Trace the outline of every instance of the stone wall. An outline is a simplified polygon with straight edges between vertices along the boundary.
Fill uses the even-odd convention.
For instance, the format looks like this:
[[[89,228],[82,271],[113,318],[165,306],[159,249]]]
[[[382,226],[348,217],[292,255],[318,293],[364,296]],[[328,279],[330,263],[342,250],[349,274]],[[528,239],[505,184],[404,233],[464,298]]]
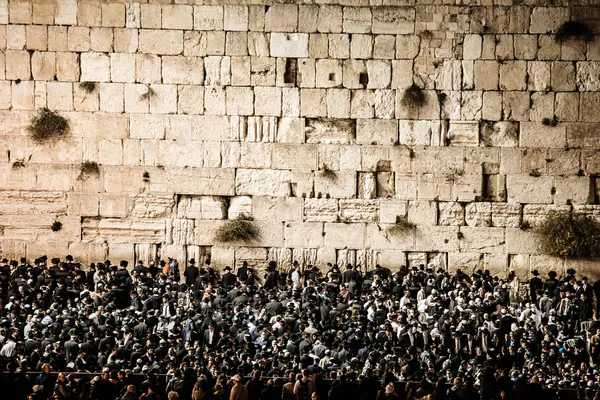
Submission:
[[[469,270],[486,267],[496,272],[515,267],[524,278],[530,269],[559,271],[570,265],[592,274],[595,262],[566,262],[540,254],[528,225],[536,226],[550,210],[570,210],[600,218],[599,194],[600,154],[600,38],[555,41],[555,33],[564,21],[582,21],[600,35],[600,7],[588,6],[595,1],[489,0],[384,0],[346,0],[341,5],[248,4],[215,1],[168,0],[133,3],[68,0],[0,0],[0,246],[5,256],[73,255],[84,262],[102,259],[148,259],[159,255],[201,259],[210,254],[216,265],[298,260],[304,263],[353,262],[371,268],[377,261],[391,268],[430,262]],[[35,144],[26,130],[38,108],[55,110],[70,121],[71,136],[55,142]],[[241,214],[252,215],[263,232],[260,242],[226,245],[213,242],[214,230]],[[413,84],[423,89],[423,106],[402,101]],[[99,164],[99,175],[81,175],[81,165],[88,160]],[[392,228],[398,220],[415,223],[417,228],[399,232]],[[79,83],[94,82],[96,87],[89,94]],[[60,231],[50,229],[55,221],[63,223]]]

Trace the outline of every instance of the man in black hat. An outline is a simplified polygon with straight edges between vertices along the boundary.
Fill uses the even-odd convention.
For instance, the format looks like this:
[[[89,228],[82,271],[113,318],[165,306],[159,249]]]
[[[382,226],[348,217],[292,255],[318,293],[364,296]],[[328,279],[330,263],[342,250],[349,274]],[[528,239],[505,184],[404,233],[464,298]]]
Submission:
[[[237,278],[242,282],[246,282],[246,281],[248,278],[248,263],[245,261],[243,261],[242,265],[237,271]]]
[[[196,263],[194,258],[189,259],[189,263],[188,267],[184,270],[184,276],[186,280],[186,284],[190,287],[191,287],[196,283],[199,273],[199,271],[197,267],[196,268]]]
[[[264,286],[266,290],[270,290],[276,288],[278,285],[279,277],[279,273],[276,269],[276,265],[277,265],[275,261],[269,261],[267,269],[267,273],[265,277],[265,281]]]
[[[227,265],[224,269],[224,273],[222,276],[222,282],[226,289],[228,289],[234,286],[237,279],[237,278],[231,271],[231,267]]]
[[[534,276],[530,279],[530,298],[532,302],[537,304],[537,291],[542,289],[543,287],[543,283],[540,277],[538,276],[540,275],[538,271],[534,270],[530,273]]]

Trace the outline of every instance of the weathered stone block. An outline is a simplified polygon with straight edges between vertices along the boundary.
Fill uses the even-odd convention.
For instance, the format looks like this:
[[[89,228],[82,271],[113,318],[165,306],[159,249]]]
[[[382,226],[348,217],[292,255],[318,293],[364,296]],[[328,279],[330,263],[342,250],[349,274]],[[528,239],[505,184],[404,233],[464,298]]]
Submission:
[[[357,143],[368,144],[395,144],[398,140],[398,125],[396,120],[376,120],[358,119],[356,130],[356,139]]]
[[[520,204],[512,204],[508,203],[504,204],[502,203],[492,202],[492,226],[498,227],[519,228],[521,223],[522,208]]]
[[[358,197],[362,199],[372,199],[376,197],[377,193],[376,182],[376,178],[375,173],[369,172],[358,172]]]
[[[507,121],[500,121],[495,123],[487,122],[483,122],[481,125],[480,139],[482,144],[486,146],[497,147],[515,147],[519,145],[519,123]],[[523,147],[530,147],[528,146],[520,145]]]
[[[555,179],[555,183],[554,204],[583,204],[592,203],[594,195],[592,192],[592,183],[590,177],[581,176],[557,176]]]
[[[199,5],[201,6],[194,6],[194,29],[197,30],[209,31],[216,30],[224,30],[224,10],[222,6]]]
[[[408,221],[420,226],[423,225],[437,225],[438,215],[438,211],[437,202],[433,201],[410,201],[408,205]]]
[[[409,34],[414,33],[415,15],[415,9],[406,7],[378,7],[372,9],[373,18],[372,25],[372,33]]]
[[[474,121],[451,121],[450,126],[448,133],[449,144],[453,146],[479,146],[479,123]]]
[[[193,10],[192,6],[184,5],[162,5],[162,29],[170,29],[191,30],[193,27]]]
[[[487,227],[492,226],[492,203],[486,202],[477,202],[468,204],[465,209],[465,219],[466,223],[470,226],[483,227]]]
[[[597,134],[600,124],[596,123],[575,123],[567,125],[567,144],[569,147],[580,148],[596,148],[600,147],[600,138]],[[588,108],[587,114],[590,110]]]
[[[293,222],[284,224],[284,230],[285,246],[293,248],[317,248],[323,246],[324,227],[322,222]]]
[[[366,225],[358,223],[349,224],[337,223],[324,223],[324,243],[325,247],[334,248],[341,248],[360,249],[365,246],[365,237]]]
[[[277,33],[271,33],[270,42],[270,55],[273,57],[297,58],[308,57],[308,43],[309,35],[304,33]]]
[[[457,202],[439,202],[438,205],[439,211],[438,224],[444,226],[461,226],[465,224],[465,211],[464,206]]]
[[[566,125],[560,124],[554,127],[532,122],[523,122],[520,126],[520,146],[523,147],[559,148],[564,148],[566,144],[567,134]]]
[[[139,49],[141,53],[157,54],[162,55],[176,55],[183,52],[183,31],[177,30],[149,30],[141,29],[139,32]]]
[[[507,175],[507,198],[509,202],[516,203],[552,203],[552,190],[554,182],[554,178],[549,176],[541,176],[537,177],[528,175],[520,174],[522,175]]]
[[[482,253],[505,253],[505,245],[504,229],[500,228],[464,227],[460,228],[461,237],[459,241],[460,252],[472,252],[476,251]]]

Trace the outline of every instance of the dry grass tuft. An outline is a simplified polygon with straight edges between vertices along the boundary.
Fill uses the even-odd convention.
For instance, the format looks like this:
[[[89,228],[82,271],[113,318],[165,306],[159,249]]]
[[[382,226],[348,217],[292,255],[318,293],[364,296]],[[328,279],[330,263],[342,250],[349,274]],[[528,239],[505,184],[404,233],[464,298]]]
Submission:
[[[70,131],[70,127],[68,121],[63,117],[55,112],[43,107],[37,115],[33,117],[27,129],[35,143],[42,143],[51,140],[57,140],[67,135]]]
[[[237,219],[232,220],[228,220],[225,224],[218,228],[215,234],[215,241],[222,243],[237,242],[253,242],[259,240],[261,236],[260,229],[254,221],[253,218],[242,213]]]

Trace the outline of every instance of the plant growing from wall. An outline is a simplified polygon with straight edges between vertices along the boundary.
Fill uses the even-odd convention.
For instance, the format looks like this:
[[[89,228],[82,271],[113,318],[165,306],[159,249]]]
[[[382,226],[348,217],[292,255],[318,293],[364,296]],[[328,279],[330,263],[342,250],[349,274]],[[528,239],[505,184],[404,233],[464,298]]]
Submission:
[[[85,161],[81,164],[80,169],[80,174],[77,179],[80,180],[87,180],[88,178],[93,176],[98,177],[100,173],[99,169],[99,165],[95,162],[91,161]]]
[[[417,109],[425,105],[427,101],[424,91],[420,87],[413,83],[413,85],[406,89],[402,97],[401,104],[406,107],[412,108],[413,109]]]
[[[36,116],[33,117],[27,129],[34,142],[41,143],[52,140],[57,140],[67,135],[70,131],[69,122],[63,117],[57,113],[46,108],[42,108]]]
[[[591,258],[600,256],[600,223],[588,216],[582,215],[577,215],[573,216],[570,212],[551,212],[542,223],[535,231],[539,244],[540,250],[544,253],[552,256],[570,258]]]
[[[16,160],[12,165],[12,169],[16,169],[23,168],[26,166],[25,162],[22,160]]]
[[[403,235],[412,231],[416,229],[416,225],[408,220],[406,217],[397,216],[395,224],[393,224],[387,228],[388,233],[396,236]]]
[[[80,86],[81,90],[82,88],[85,92],[90,93],[91,93],[95,91],[97,86],[95,82],[85,81],[87,82],[81,82],[79,86]]]
[[[156,97],[156,91],[149,86],[147,86],[147,91],[140,96],[140,101],[148,101]]]
[[[62,223],[60,221],[56,221],[51,225],[51,229],[53,232],[57,232],[61,230],[62,228]]]
[[[146,170],[143,174],[143,182],[147,183],[150,182],[150,175]]]
[[[215,241],[222,243],[237,242],[252,242],[260,239],[261,235],[260,229],[251,216],[248,216],[244,214],[240,214],[236,219],[227,221],[221,226],[217,230],[215,234]]]
[[[329,168],[327,164],[323,164],[322,171],[321,169],[321,174],[323,177],[324,178],[333,181],[337,180],[337,175],[335,171]]]
[[[557,118],[543,118],[542,123],[542,125],[550,127],[554,127],[557,126],[558,122],[556,119]]]
[[[566,40],[575,39],[581,39],[587,41],[594,41],[594,34],[592,29],[584,23],[576,21],[567,21],[561,25],[557,31],[555,38],[556,42],[562,42]]]

